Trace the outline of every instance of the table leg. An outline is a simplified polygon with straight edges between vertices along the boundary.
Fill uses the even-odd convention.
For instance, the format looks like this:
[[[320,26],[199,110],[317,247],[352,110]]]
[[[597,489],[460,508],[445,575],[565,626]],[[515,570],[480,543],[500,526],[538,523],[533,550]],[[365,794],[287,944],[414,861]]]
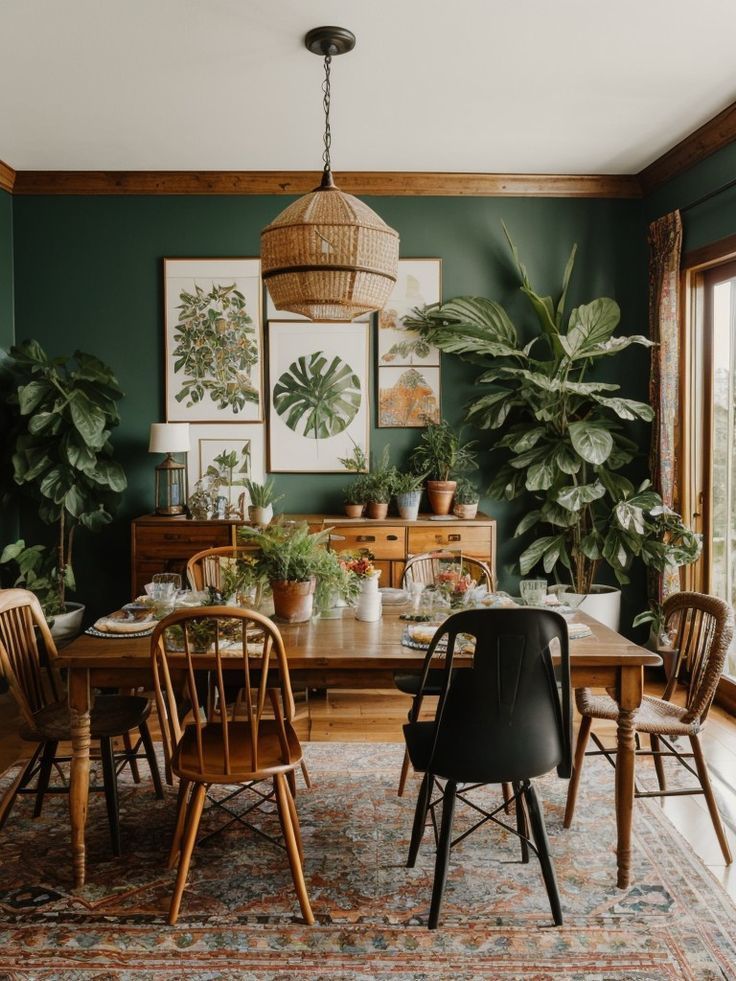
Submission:
[[[643,670],[641,666],[621,666],[619,674],[617,697],[619,712],[617,727],[617,746],[615,798],[616,802],[617,836],[617,884],[619,888],[626,888],[630,885],[631,867],[631,842],[634,800],[635,772],[635,730],[633,721],[634,713],[641,703],[643,690]]]
[[[74,888],[80,888],[85,885],[86,865],[85,831],[89,791],[90,749],[91,738],[90,731],[90,691],[88,670],[81,668],[69,668],[69,699],[71,723],[72,756],[70,774],[69,800],[74,877]]]

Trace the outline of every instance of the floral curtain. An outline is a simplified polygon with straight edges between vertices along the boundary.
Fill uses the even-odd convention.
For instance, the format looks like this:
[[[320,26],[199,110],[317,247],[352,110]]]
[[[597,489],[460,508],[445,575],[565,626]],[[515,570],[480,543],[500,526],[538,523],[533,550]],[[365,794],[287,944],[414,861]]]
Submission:
[[[680,212],[675,211],[654,221],[649,227],[649,336],[658,345],[651,350],[650,401],[655,410],[650,455],[650,467],[653,483],[666,505],[678,510],[678,480],[677,451],[679,419],[679,374],[680,352],[679,298],[682,227]],[[674,570],[660,577],[650,590],[651,596],[661,602],[667,595],[679,589],[679,574]]]

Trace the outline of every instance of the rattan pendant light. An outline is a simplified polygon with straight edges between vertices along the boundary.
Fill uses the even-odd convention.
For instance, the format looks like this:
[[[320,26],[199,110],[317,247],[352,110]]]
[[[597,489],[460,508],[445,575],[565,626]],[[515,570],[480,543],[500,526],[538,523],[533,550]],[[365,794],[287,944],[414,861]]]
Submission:
[[[287,207],[261,233],[262,274],[276,309],[301,314],[312,321],[349,321],[362,314],[384,308],[396,279],[400,237],[374,211],[356,197],[342,192],[334,185],[330,160],[330,71],[332,57],[353,50],[356,36],[344,28],[322,27],[310,31],[305,38],[305,45],[311,52],[323,56],[325,76],[323,85],[325,122],[322,182],[319,186]]]

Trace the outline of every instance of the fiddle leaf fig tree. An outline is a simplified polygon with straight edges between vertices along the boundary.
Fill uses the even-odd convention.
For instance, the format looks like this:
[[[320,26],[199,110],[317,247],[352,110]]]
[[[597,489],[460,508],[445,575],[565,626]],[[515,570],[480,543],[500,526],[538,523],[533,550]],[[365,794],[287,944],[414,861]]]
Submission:
[[[653,343],[642,335],[613,336],[621,318],[617,302],[604,296],[565,313],[567,292],[574,265],[576,247],[569,255],[558,300],[537,294],[504,226],[521,280],[521,290],[529,300],[538,328],[532,340],[523,346],[505,309],[488,298],[462,297],[414,311],[405,323],[443,351],[457,354],[482,368],[476,382],[482,392],[468,407],[467,418],[478,427],[498,434],[491,449],[495,472],[488,490],[490,497],[527,500],[529,509],[515,531],[517,537],[534,531],[534,537],[521,554],[519,564],[523,576],[539,565],[580,593],[589,592],[601,562],[610,566],[620,584],[627,583],[630,566],[636,557],[657,570],[694,561],[699,551],[699,540],[663,502],[647,481],[636,486],[622,471],[639,450],[627,431],[627,424],[635,420],[652,421],[654,414],[650,405],[620,396],[618,383],[586,379],[595,364],[606,361],[632,345],[651,347]]]
[[[65,600],[65,587],[73,585],[72,558],[74,534],[79,525],[96,532],[112,520],[112,514],[127,483],[123,468],[114,458],[109,434],[119,424],[118,403],[123,394],[111,369],[95,357],[78,351],[71,357],[50,358],[36,341],[31,340],[10,349],[8,362],[10,391],[7,400],[11,409],[13,433],[12,471],[14,484],[25,490],[38,505],[39,516],[45,523],[56,526],[56,571],[54,577],[61,609]]]

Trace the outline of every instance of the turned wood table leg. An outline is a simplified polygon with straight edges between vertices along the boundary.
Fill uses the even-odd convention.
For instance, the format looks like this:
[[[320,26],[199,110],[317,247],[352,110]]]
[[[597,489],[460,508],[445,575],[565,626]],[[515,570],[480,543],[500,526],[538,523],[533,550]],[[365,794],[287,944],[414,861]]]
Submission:
[[[626,888],[630,885],[631,869],[631,844],[635,781],[635,742],[634,713],[641,703],[643,687],[643,670],[641,666],[624,667],[620,668],[617,698],[619,713],[617,728],[617,749],[615,794],[616,802],[617,836],[617,884],[619,888]]]
[[[80,888],[85,885],[86,865],[85,831],[89,790],[90,750],[91,737],[90,732],[90,691],[88,670],[80,668],[69,668],[69,699],[71,722],[72,755],[70,777],[69,800],[74,878],[74,888]]]

